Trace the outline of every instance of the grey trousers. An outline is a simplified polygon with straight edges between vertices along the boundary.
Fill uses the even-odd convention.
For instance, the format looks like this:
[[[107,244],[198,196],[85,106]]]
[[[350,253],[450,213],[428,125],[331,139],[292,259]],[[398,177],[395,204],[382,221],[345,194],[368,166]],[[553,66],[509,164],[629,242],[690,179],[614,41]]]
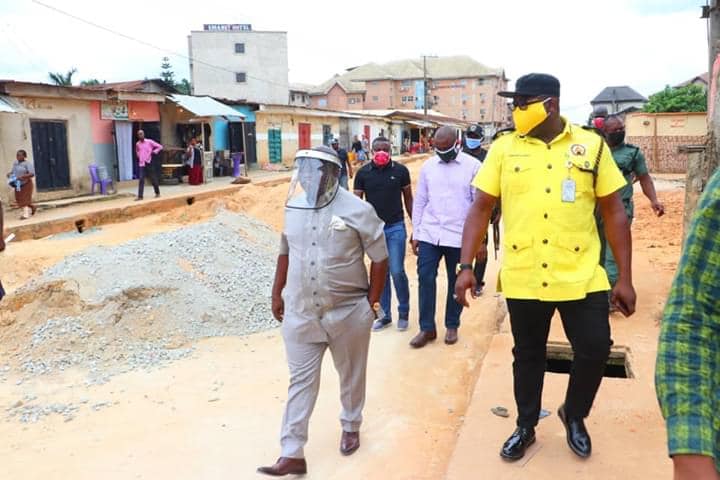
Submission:
[[[362,421],[362,410],[365,402],[367,362],[372,318],[365,315],[352,315],[343,321],[343,328],[338,334],[328,338],[326,342],[304,343],[285,337],[285,344],[290,373],[290,382],[288,390],[288,399],[281,429],[281,457],[304,458],[304,447],[308,438],[308,425],[319,391],[322,361],[325,351],[329,347],[340,381],[340,393],[342,408],[340,419],[343,431],[358,432]]]

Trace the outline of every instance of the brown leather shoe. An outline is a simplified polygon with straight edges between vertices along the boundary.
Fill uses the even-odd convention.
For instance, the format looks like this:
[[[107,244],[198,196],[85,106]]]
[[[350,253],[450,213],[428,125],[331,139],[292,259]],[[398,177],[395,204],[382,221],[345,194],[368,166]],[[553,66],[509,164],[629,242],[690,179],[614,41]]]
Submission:
[[[271,476],[299,475],[303,475],[307,473],[307,469],[306,460],[303,458],[298,458],[280,457],[275,464],[271,466],[259,467],[256,472]]]
[[[359,432],[349,432],[343,431],[341,438],[340,447],[340,451],[343,455],[348,456],[355,452],[360,446]]]
[[[424,347],[428,342],[433,341],[437,338],[437,333],[434,331],[427,332],[421,331],[410,341],[410,346],[417,349]]]
[[[445,343],[449,345],[452,345],[458,342],[458,336],[457,329],[453,328],[448,328],[446,332],[445,339]]]

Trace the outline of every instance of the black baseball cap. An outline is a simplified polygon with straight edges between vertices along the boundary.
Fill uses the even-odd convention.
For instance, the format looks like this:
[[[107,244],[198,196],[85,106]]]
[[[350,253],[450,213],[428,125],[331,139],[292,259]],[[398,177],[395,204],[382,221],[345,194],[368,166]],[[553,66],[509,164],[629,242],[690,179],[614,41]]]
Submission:
[[[552,75],[539,73],[530,73],[519,78],[516,82],[515,87],[515,91],[504,91],[498,92],[498,95],[504,97],[526,96],[528,97],[541,96],[560,97],[560,83],[558,79]]]
[[[466,130],[465,134],[468,135],[472,135],[476,136],[480,138],[484,137],[484,131],[482,126],[478,124],[471,124]]]

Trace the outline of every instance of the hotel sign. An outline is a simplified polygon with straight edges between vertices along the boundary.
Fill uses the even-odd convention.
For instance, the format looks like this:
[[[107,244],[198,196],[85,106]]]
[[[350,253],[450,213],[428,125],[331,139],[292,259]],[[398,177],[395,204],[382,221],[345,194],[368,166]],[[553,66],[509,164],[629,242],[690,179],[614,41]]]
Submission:
[[[222,31],[252,31],[251,24],[204,24],[204,30],[207,31],[221,32]]]

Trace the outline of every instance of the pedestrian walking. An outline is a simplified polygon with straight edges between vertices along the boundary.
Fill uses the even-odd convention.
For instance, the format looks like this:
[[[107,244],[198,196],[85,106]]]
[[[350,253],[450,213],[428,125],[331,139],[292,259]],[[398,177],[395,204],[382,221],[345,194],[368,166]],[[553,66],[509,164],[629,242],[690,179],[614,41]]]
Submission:
[[[285,219],[272,294],[272,313],[281,324],[290,373],[288,396],[281,432],[281,456],[274,465],[257,469],[261,473],[276,476],[307,473],[304,449],[308,436],[308,423],[318,395],[322,360],[325,352],[329,347],[340,381],[340,394],[342,406],[340,453],[350,455],[360,447],[360,429],[365,398],[367,359],[371,326],[380,308],[379,300],[384,284],[388,261],[382,221],[378,218],[372,206],[339,186],[341,163],[335,151],[325,146],[300,151],[296,154],[296,169],[291,184],[285,211]],[[369,278],[364,261],[365,254],[371,261]]]
[[[398,305],[398,319],[397,330],[404,331],[408,329],[409,319],[409,284],[404,265],[407,239],[403,210],[403,202],[409,218],[412,218],[413,201],[411,181],[409,170],[403,165],[392,160],[391,155],[391,145],[388,139],[381,136],[373,140],[372,147],[373,160],[358,171],[354,183],[354,193],[361,198],[365,198],[372,205],[380,219],[384,222],[384,232],[389,258],[389,266],[380,302],[384,316],[373,323],[373,331],[378,331],[392,325],[391,297],[394,284]]]
[[[720,237],[720,170],[716,170],[707,185],[694,213],[675,278],[664,310],[658,347],[655,382],[661,410],[666,422],[668,449],[674,465],[675,480],[717,480],[720,476],[720,411],[718,407],[718,387],[720,376]]]
[[[13,188],[16,202],[22,213],[20,217],[21,220],[27,219],[34,215],[36,211],[36,207],[32,202],[32,197],[34,189],[33,180],[35,173],[33,164],[27,160],[27,152],[21,149],[16,152],[16,159],[13,163],[12,170],[6,175],[10,179],[9,185]]]
[[[612,157],[626,180],[626,185],[620,190],[620,194],[629,225],[634,218],[633,185],[638,180],[646,197],[650,200],[652,209],[658,217],[664,215],[664,206],[658,200],[653,181],[649,173],[645,158],[639,147],[625,142],[625,126],[622,118],[616,115],[609,115],[604,120],[602,131],[611,150]],[[599,230],[602,242],[601,253],[601,261],[608,275],[611,286],[616,283],[618,275],[618,269],[611,249],[607,248],[607,241],[603,233],[602,218],[598,217],[600,224]]]
[[[475,281],[470,264],[485,234],[494,204],[502,195],[505,247],[499,282],[507,301],[514,343],[513,364],[514,392],[518,410],[517,427],[502,447],[500,455],[507,460],[519,460],[535,439],[535,430],[540,414],[548,335],[552,316],[557,309],[574,354],[567,393],[557,413],[566,430],[567,442],[573,452],[583,458],[591,455],[591,439],[583,421],[589,413],[602,379],[611,344],[607,292],[610,288],[606,273],[599,264],[600,244],[594,214],[596,203],[604,220],[607,237],[618,262],[619,278],[612,290],[612,302],[627,316],[634,312],[635,296],[631,275],[631,236],[619,192],[625,183],[602,137],[571,123],[559,114],[560,83],[554,76],[533,73],[519,78],[514,92],[500,92],[500,96],[512,98],[515,132],[503,135],[493,143],[483,166],[472,183],[479,191],[465,222],[460,271],[455,290],[459,302],[467,307],[466,291],[474,288]]]
[[[339,142],[337,138],[333,138],[331,142],[332,149],[335,151],[341,163],[340,186],[346,190],[349,190],[348,176],[351,180],[353,177],[353,170],[350,164],[347,152],[346,150],[339,147]]]
[[[146,169],[149,168],[149,174],[154,190],[156,198],[160,196],[159,181],[155,168],[153,168],[153,160],[152,156],[160,152],[163,148],[163,146],[151,139],[145,138],[144,130],[138,130],[137,134],[138,140],[136,143],[136,153],[138,160],[138,195],[135,201],[143,200],[146,173]]]
[[[367,158],[366,153],[363,149],[362,143],[357,135],[354,135],[354,140],[351,146],[351,150],[355,153],[356,163],[360,165],[360,166],[364,166],[366,162]]]
[[[420,331],[409,344],[414,348],[421,348],[437,338],[435,317],[437,296],[437,273],[440,262],[444,258],[448,282],[445,309],[446,344],[451,345],[457,343],[462,307],[453,298],[457,266],[459,262],[463,223],[476,193],[470,183],[480,167],[480,163],[468,154],[461,152],[458,144],[456,130],[450,127],[440,127],[434,137],[435,154],[424,163],[420,171],[416,196],[413,203],[413,237],[412,241],[413,251],[418,257],[417,267],[419,286],[419,317]]]

